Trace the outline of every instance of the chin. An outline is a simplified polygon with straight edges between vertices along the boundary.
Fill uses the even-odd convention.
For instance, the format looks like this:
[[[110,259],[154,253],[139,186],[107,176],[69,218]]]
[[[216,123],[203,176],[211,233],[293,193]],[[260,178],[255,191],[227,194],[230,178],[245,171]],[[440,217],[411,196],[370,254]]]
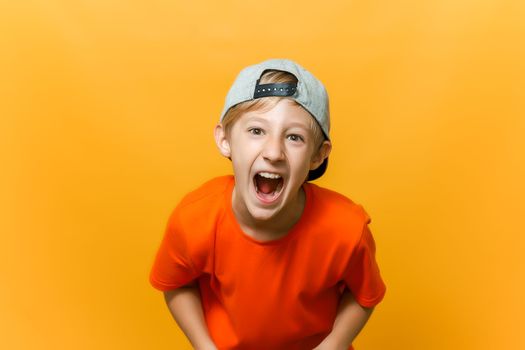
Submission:
[[[253,207],[248,209],[249,212],[252,218],[256,221],[268,221],[272,219],[276,216],[277,216],[280,211],[280,208],[263,208]]]

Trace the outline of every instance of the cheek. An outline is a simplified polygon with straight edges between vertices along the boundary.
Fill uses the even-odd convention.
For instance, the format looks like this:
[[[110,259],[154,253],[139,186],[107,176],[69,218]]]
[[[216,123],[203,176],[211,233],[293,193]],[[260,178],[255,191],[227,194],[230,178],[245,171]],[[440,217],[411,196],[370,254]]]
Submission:
[[[253,140],[245,139],[239,139],[234,145],[232,151],[236,153],[238,158],[247,159],[251,159],[257,156],[260,152],[261,147],[260,144]]]
[[[241,172],[247,171],[254,161],[256,157],[256,151],[249,145],[238,143],[232,147],[231,159],[233,166],[236,171],[243,171]]]
[[[306,148],[302,148],[300,149],[296,149],[292,150],[289,154],[289,158],[292,168],[296,169],[296,172],[299,173],[308,172],[310,164],[312,158],[312,154],[310,150]]]

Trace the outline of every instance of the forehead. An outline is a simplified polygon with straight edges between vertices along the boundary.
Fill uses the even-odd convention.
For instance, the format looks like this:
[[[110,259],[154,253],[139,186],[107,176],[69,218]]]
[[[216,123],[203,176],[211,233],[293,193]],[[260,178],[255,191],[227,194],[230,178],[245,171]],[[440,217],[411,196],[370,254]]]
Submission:
[[[242,113],[239,119],[240,122],[244,123],[252,121],[257,121],[271,125],[292,125],[301,126],[309,129],[313,121],[313,116],[300,105],[296,102],[290,99],[281,99],[275,103],[271,104],[252,110]]]

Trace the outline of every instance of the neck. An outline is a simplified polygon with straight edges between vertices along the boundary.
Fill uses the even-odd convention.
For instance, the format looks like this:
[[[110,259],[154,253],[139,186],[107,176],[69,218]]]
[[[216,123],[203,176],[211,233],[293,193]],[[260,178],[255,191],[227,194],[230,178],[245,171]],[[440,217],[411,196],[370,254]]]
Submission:
[[[242,230],[251,237],[261,240],[270,240],[277,239],[286,235],[289,231],[299,220],[303,212],[305,205],[305,194],[303,188],[301,187],[295,199],[289,205],[285,207],[273,217],[267,220],[259,220],[251,216],[246,208],[237,208],[234,204],[232,207],[235,216]],[[235,189],[232,196],[234,199],[235,193]]]

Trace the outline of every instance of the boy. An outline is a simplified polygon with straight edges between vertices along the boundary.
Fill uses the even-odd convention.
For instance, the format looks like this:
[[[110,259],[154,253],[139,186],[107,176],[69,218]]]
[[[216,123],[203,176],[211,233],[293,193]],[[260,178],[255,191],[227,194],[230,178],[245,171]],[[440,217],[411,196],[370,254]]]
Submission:
[[[196,349],[353,349],[351,344],[370,316],[374,307],[382,300],[386,290],[375,257],[375,243],[368,226],[370,219],[363,208],[342,195],[309,183],[324,174],[330,149],[328,96],[322,83],[294,61],[280,59],[267,61],[242,69],[228,93],[219,123],[215,129],[215,137],[220,153],[232,161],[234,175],[213,179],[187,195],[172,213],[150,275],[151,285],[165,293],[165,300],[175,320]]]

